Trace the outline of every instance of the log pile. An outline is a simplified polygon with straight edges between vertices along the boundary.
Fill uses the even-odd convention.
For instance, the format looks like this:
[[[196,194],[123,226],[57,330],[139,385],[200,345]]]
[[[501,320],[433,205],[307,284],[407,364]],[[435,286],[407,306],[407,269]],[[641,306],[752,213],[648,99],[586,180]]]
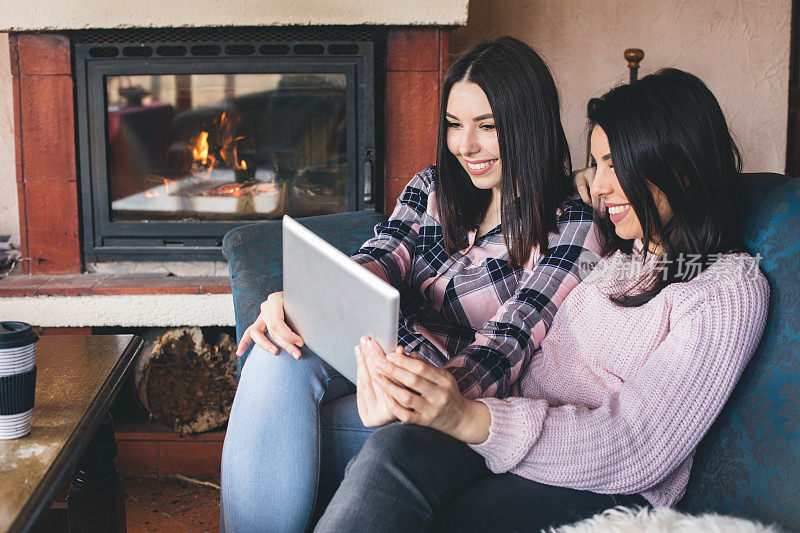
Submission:
[[[225,333],[221,333],[214,342],[209,342],[198,327],[173,329],[164,333],[153,342],[147,344],[134,369],[134,385],[138,399],[153,419],[169,426],[181,434],[197,433],[218,428],[227,422],[237,384],[236,373],[235,340]]]

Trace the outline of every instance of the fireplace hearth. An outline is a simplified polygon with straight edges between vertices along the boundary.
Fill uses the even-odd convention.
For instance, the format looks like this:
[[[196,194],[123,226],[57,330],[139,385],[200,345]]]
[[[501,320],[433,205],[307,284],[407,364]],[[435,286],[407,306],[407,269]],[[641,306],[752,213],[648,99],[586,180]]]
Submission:
[[[221,237],[235,226],[255,221],[277,219],[285,214],[300,217],[382,208],[382,154],[376,151],[376,89],[375,64],[385,46],[379,32],[360,31],[345,41],[346,33],[318,36],[332,40],[298,40],[274,30],[237,35],[234,29],[221,32],[172,32],[166,35],[139,30],[133,42],[129,33],[119,32],[116,43],[113,32],[82,33],[73,40],[76,79],[77,121],[83,221],[83,251],[86,262],[113,260],[184,260],[221,259]],[[305,28],[304,36],[313,35],[313,28]]]

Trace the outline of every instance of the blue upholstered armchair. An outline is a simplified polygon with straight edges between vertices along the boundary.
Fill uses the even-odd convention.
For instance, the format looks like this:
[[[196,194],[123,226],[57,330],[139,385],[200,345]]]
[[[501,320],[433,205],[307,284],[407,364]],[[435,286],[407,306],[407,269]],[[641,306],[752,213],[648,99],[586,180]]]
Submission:
[[[678,507],[692,513],[711,511],[777,523],[791,530],[800,530],[800,371],[800,178],[788,181],[781,174],[743,174],[742,203],[747,214],[743,221],[743,242],[752,255],[761,254],[761,267],[771,286],[769,316],[761,343],[724,410],[698,448],[686,495]],[[258,317],[260,304],[270,293],[282,289],[280,220],[236,228],[224,236],[223,251],[229,261],[238,336]],[[384,219],[383,215],[371,211],[304,218],[301,222],[346,253],[351,254],[371,235],[374,224]],[[246,355],[239,359],[240,370]]]

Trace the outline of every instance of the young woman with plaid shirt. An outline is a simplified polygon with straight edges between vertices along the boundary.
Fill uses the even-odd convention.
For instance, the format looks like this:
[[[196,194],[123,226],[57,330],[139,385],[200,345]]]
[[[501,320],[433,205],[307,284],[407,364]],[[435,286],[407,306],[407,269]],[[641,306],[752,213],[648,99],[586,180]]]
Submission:
[[[475,46],[449,69],[442,91],[437,164],[417,174],[402,193],[388,222],[377,225],[375,234],[353,258],[401,291],[400,348],[450,373],[463,394],[471,398],[509,396],[517,386],[517,378],[546,333],[559,306],[600,250],[590,209],[573,193],[567,142],[561,125],[557,90],[545,63],[530,47],[512,38],[502,38]],[[276,292],[262,306],[262,314],[243,336],[238,353],[255,343],[242,372],[227,431],[222,460],[222,529],[302,531],[312,522],[315,506],[319,515],[342,478],[345,465],[356,454],[376,426],[394,420],[383,401],[373,405],[374,389],[359,386],[357,396],[352,385],[303,345],[303,340],[284,323],[282,296]]]

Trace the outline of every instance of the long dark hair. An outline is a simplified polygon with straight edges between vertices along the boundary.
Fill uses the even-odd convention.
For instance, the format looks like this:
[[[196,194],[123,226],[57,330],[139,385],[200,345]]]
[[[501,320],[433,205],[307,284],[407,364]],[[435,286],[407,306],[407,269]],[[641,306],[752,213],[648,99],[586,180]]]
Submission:
[[[459,58],[450,68],[445,77],[441,94],[438,135],[436,201],[446,249],[451,254],[466,246],[466,230],[478,228],[490,203],[492,191],[479,189],[472,184],[470,177],[447,147],[447,121],[445,115],[451,88],[457,81],[476,83],[486,95],[492,111],[498,136],[501,162],[501,224],[510,264],[517,268],[525,264],[535,244],[544,252],[548,247],[548,234],[557,231],[557,209],[572,187],[568,177],[571,170],[571,162],[567,142],[560,119],[559,100],[555,83],[544,61],[531,47],[511,37],[502,37],[495,40],[479,43]]]
[[[643,229],[643,262],[653,241],[662,247],[664,259],[655,277],[643,279],[629,291],[611,298],[622,306],[639,306],[649,301],[670,283],[690,280],[709,265],[711,255],[737,250],[737,215],[735,207],[741,163],[741,157],[716,98],[698,77],[680,70],[671,68],[661,70],[632,83],[614,88],[601,97],[588,111],[589,125],[601,127],[607,136],[617,178]],[[619,250],[629,254],[632,250],[633,241],[621,239],[615,234],[611,223],[606,219],[599,222],[606,236],[605,256]],[[662,224],[648,182],[662,191],[674,215],[666,224]],[[689,259],[697,266],[687,267]]]

